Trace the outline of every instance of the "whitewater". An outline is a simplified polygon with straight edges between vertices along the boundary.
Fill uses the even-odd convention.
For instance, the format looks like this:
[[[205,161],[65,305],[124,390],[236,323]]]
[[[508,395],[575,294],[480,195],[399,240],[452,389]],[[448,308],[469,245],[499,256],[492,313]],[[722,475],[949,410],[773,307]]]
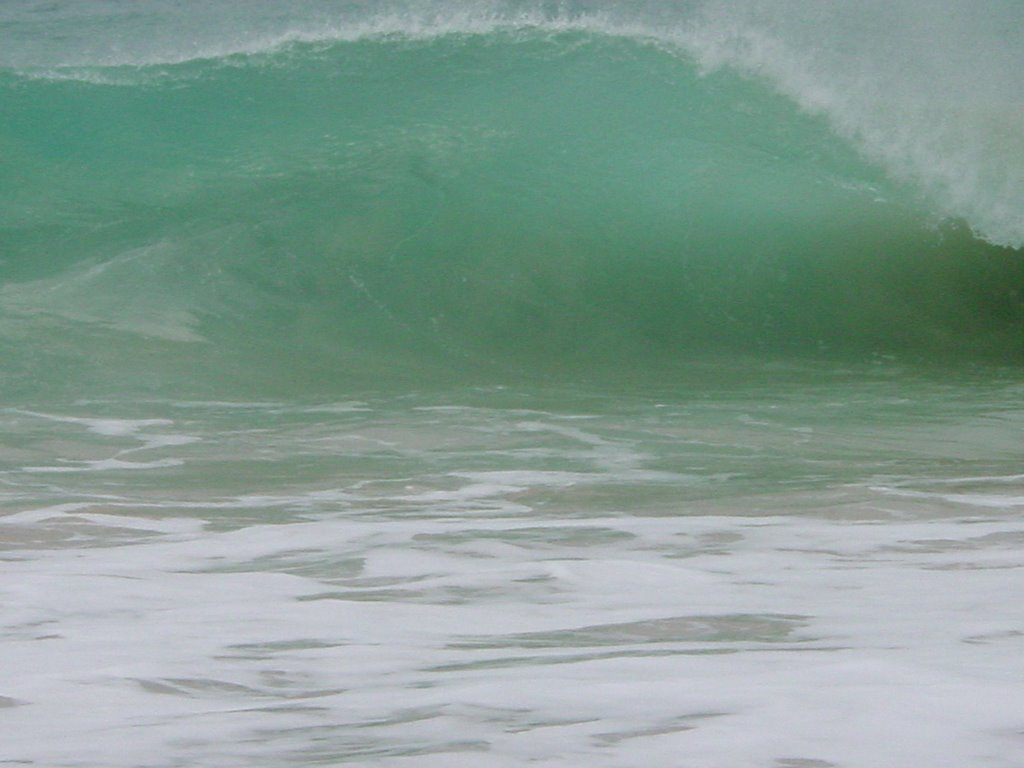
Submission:
[[[424,0],[420,2],[107,0],[10,0],[0,5],[0,765],[135,768],[332,765],[665,768],[1015,767],[1024,764],[1024,611],[1020,597],[1024,524],[1024,9],[1013,0],[904,2]]]

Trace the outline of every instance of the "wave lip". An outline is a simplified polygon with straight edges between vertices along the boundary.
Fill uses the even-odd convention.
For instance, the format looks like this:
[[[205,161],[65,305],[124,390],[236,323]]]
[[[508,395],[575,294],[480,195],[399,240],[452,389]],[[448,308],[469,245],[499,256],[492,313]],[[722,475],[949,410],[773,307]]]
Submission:
[[[15,42],[0,59],[0,66],[52,78],[77,78],[119,82],[108,70],[264,55],[298,44],[329,45],[371,39],[425,40],[455,35],[486,36],[501,32],[556,33],[571,30],[641,41],[680,52],[706,69],[724,66],[761,78],[807,111],[825,116],[834,130],[897,179],[915,186],[946,215],[965,219],[977,235],[993,243],[1018,248],[1024,245],[1024,141],[1018,128],[1024,119],[1024,87],[1017,76],[1024,58],[1024,44],[1005,33],[1024,24],[1020,4],[992,3],[980,14],[973,5],[953,0],[901,4],[897,10],[875,1],[812,9],[788,0],[771,4],[740,0],[736,2],[639,3],[624,9],[617,4],[582,2],[554,8],[542,3],[504,2],[444,3],[382,3],[369,10],[345,1],[282,9],[276,4],[219,4],[197,16],[159,3],[138,3],[131,13],[116,4],[105,14],[90,16],[58,4],[48,15],[8,10],[6,22]],[[47,34],[61,39],[58,45],[33,42]]]

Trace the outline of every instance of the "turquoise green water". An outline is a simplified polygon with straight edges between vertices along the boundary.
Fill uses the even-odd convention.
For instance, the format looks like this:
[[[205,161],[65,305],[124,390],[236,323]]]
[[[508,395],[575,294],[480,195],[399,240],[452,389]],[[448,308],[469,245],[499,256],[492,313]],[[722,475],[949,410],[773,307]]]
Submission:
[[[1024,258],[973,235],[965,222],[941,215],[916,186],[898,182],[836,134],[824,116],[805,113],[765,81],[726,70],[704,71],[693,56],[633,35],[529,27],[292,43],[262,51],[169,63],[8,68],[0,73],[5,119],[0,139],[5,161],[2,196],[4,391],[259,393],[331,395],[340,383],[419,379],[481,380],[632,370],[671,371],[707,355],[838,357],[863,360],[890,354],[911,362],[1020,364],[1024,357]]]

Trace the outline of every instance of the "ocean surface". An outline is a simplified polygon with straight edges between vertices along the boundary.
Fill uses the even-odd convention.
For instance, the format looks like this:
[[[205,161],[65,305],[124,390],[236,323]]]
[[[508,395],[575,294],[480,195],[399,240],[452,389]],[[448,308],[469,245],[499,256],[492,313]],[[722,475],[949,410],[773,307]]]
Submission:
[[[143,768],[352,765],[398,768],[573,766],[604,768],[1018,768],[1024,764],[1024,116],[1024,5],[1014,0],[809,3],[792,0],[367,2],[354,0],[7,0],[0,4],[0,766]]]

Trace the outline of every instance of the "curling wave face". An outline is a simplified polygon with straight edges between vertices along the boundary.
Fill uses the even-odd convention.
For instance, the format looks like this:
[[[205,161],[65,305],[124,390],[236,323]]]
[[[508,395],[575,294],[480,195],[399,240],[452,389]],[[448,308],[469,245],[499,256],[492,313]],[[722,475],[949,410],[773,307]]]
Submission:
[[[1021,256],[1024,175],[1011,78],[999,79],[1016,52],[997,46],[986,73],[966,72],[936,87],[932,58],[909,71],[892,52],[937,39],[974,43],[996,20],[954,28],[955,14],[915,43],[903,11],[853,35],[866,16],[847,11],[837,24],[757,4],[638,6],[625,13],[584,4],[554,10],[521,4],[380,6],[370,13],[353,4],[307,5],[303,15],[247,3],[246,25],[236,26],[243,8],[221,3],[203,19],[178,18],[170,5],[119,6],[78,26],[69,10],[40,15],[13,4],[3,20],[16,42],[0,59],[0,96],[10,117],[0,134],[7,181],[0,182],[5,250],[0,306],[6,391],[50,386],[323,389],[343,380],[491,371],[501,376],[564,369],[608,370],[636,362],[654,370],[707,354],[898,355],[907,359],[991,360],[1018,365],[1024,357],[1024,260]],[[79,31],[47,49],[36,32],[45,24]],[[160,15],[157,35],[128,34]],[[974,77],[987,85],[965,101]],[[848,44],[830,49],[830,38],[841,33]]]

